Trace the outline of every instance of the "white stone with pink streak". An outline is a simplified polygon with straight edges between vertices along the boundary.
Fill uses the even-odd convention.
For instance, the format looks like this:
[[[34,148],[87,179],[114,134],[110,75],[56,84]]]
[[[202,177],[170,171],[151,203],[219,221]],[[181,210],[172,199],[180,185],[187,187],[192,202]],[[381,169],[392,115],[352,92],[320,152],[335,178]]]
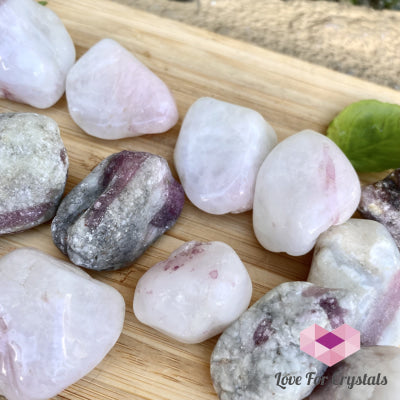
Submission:
[[[256,236],[259,241],[266,249],[276,252],[284,252],[296,256],[304,254],[312,249],[318,236],[332,225],[340,224],[348,220],[357,208],[360,198],[360,185],[358,177],[350,162],[336,144],[325,136],[311,130],[305,130],[287,138],[276,146],[267,157],[260,169],[257,177],[253,210],[253,224]]]

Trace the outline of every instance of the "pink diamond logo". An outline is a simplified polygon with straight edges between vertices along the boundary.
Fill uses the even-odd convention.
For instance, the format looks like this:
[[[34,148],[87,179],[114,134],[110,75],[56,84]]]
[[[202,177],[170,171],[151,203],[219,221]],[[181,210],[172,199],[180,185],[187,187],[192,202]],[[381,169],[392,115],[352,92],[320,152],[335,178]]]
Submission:
[[[300,334],[300,349],[304,352],[308,354],[327,365],[331,366],[343,360],[360,349],[360,332],[346,324],[344,324],[330,332],[316,324],[315,324],[303,330]]]

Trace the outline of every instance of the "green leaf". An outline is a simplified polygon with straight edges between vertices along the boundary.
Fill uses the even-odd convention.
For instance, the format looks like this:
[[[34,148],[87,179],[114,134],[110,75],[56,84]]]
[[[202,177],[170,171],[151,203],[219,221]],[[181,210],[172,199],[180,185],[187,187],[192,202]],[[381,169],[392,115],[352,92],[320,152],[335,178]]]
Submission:
[[[375,100],[364,100],[352,104],[344,109],[340,114],[333,119],[328,128],[327,135],[331,139],[339,146],[349,159],[356,170],[362,172],[379,172],[388,169],[400,167],[400,105],[385,103]]]
[[[49,3],[46,1],[39,1],[37,2],[43,6],[45,6]]]

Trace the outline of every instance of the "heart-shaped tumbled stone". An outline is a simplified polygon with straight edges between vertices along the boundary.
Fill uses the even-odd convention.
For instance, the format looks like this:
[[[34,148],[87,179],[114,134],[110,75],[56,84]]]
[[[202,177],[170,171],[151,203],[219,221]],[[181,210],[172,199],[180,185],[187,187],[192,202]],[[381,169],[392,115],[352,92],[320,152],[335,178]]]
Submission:
[[[94,368],[105,356],[113,346],[121,333],[124,319],[125,304],[121,295],[112,287],[94,279],[78,268],[33,249],[18,249],[0,259],[0,395],[4,395],[8,400],[43,400],[51,398],[81,378]]]
[[[184,244],[172,253],[168,259],[157,264],[148,270],[139,281],[136,288],[134,299],[134,311],[137,318],[142,322],[184,343],[198,343],[220,333],[242,313],[248,306],[252,292],[252,286],[250,278],[245,267],[238,256],[232,248],[223,242],[197,242],[193,241]]]
[[[317,285],[351,290],[359,299],[358,313],[363,316],[357,329],[361,330],[361,340],[364,345],[387,345],[400,346],[400,254],[395,242],[385,227],[377,221],[357,219],[351,219],[344,224],[332,227],[318,238],[308,280]]]
[[[350,218],[358,206],[361,190],[359,180],[355,171],[350,162],[336,144],[325,136],[310,130],[306,130],[291,136],[280,143],[270,152],[261,167],[257,177],[253,211],[253,225],[256,236],[259,241],[266,249],[276,252],[285,252],[292,255],[303,255],[312,249],[319,235],[333,225],[341,224]]]
[[[66,83],[66,93],[70,115],[75,122],[88,134],[105,139],[117,139],[127,137],[165,132],[175,125],[178,119],[178,113],[176,105],[171,93],[165,83],[136,58],[127,50],[114,40],[108,39],[103,39],[88,50],[69,71]]]

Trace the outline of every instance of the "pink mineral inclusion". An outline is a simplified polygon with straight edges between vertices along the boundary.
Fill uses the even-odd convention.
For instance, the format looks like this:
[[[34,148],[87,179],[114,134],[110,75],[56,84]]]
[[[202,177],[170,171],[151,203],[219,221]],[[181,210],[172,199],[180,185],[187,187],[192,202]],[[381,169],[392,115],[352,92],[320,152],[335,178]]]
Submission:
[[[400,271],[398,271],[392,280],[386,292],[379,301],[377,301],[373,307],[365,324],[366,329],[364,329],[362,339],[363,345],[372,345],[377,344],[384,331],[392,321],[395,315],[398,311],[400,307]]]
[[[0,230],[13,226],[25,226],[31,223],[34,223],[44,216],[53,205],[52,203],[42,203],[37,205],[29,207],[25,209],[17,210],[3,214],[0,214]]]
[[[94,227],[99,224],[110,205],[120,194],[134,176],[144,161],[148,158],[149,154],[142,152],[136,152],[122,151],[111,158],[104,172],[102,186],[104,190],[92,208],[87,213],[85,224],[89,227]]]
[[[216,270],[214,270],[210,272],[209,275],[212,279],[217,279],[218,277],[218,271]]]

